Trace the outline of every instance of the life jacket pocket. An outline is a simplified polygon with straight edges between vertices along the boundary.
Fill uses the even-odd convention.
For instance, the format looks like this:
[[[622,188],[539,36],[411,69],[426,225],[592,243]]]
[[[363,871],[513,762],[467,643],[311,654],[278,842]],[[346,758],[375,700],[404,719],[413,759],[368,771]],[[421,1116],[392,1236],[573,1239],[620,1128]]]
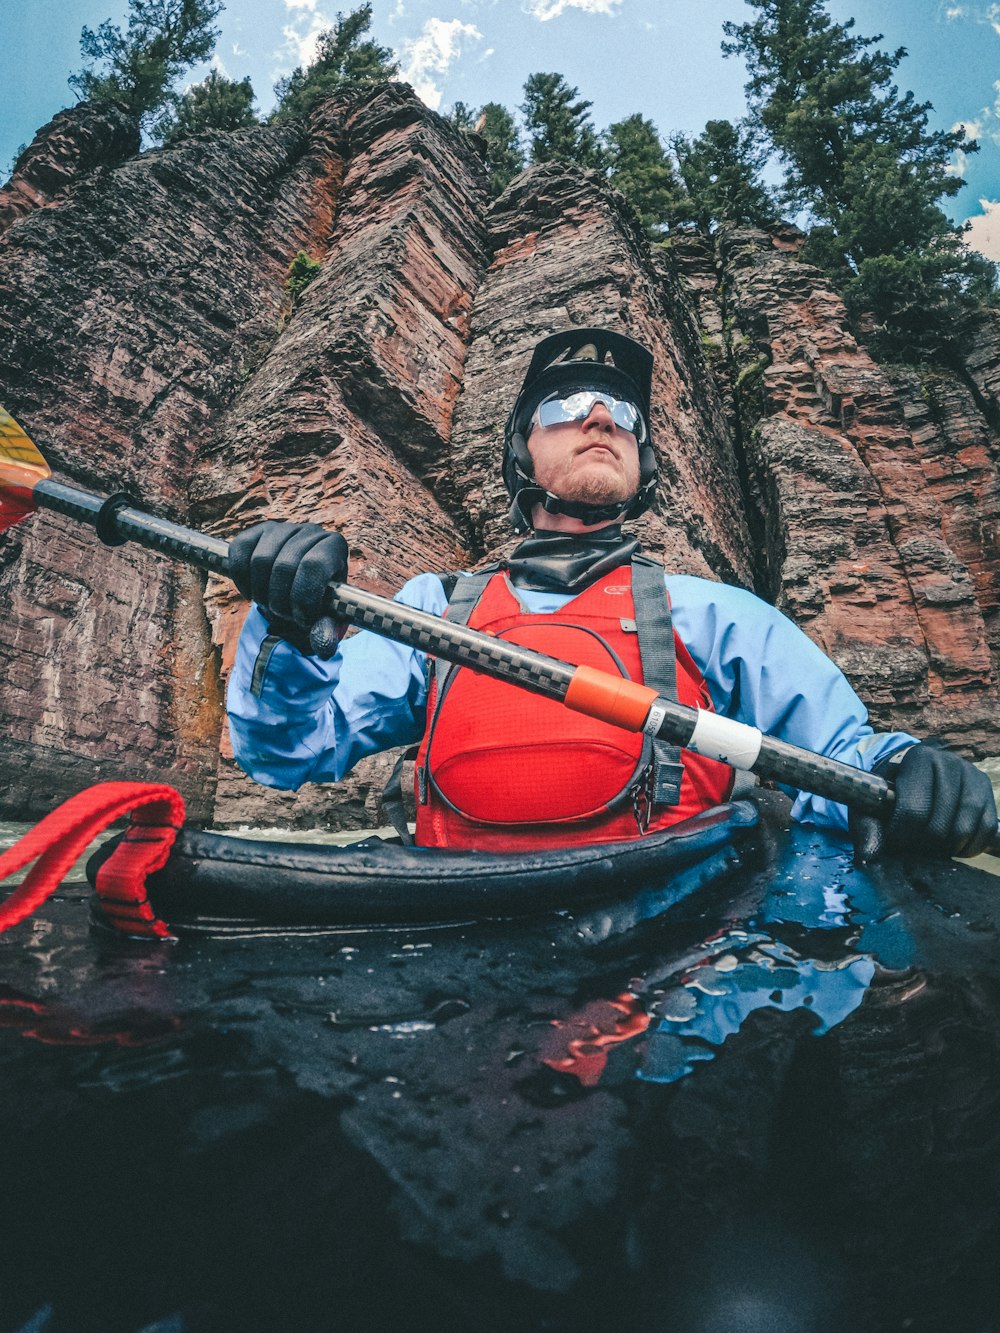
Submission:
[[[427,775],[437,795],[454,811],[478,823],[516,825],[584,820],[617,808],[632,800],[632,789],[650,759],[646,738],[571,711],[557,701],[526,695],[522,689],[459,669],[452,669],[446,677],[440,704],[434,709],[425,762]],[[575,664],[629,677],[623,661],[601,635],[586,628],[549,621],[511,629],[498,636]]]

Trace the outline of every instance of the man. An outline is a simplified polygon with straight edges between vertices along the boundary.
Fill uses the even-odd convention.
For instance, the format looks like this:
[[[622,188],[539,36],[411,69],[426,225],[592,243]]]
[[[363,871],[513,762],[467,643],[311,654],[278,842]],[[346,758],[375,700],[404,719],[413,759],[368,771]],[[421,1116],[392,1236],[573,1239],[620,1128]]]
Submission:
[[[690,576],[665,573],[619,525],[650,505],[657,482],[657,459],[649,433],[652,354],[632,340],[604,329],[577,329],[557,334],[538,344],[505,430],[503,469],[515,530],[531,533],[505,564],[471,575],[417,575],[399,592],[398,600],[563,658],[628,675],[692,706],[710,708],[810,750],[892,776],[898,796],[891,820],[849,816],[844,807],[804,792],[795,795],[793,818],[850,830],[859,860],[875,859],[886,846],[939,854],[977,854],[997,829],[990,781],[973,765],[935,744],[900,733],[875,735],[860,701],[838,668],[783,615],[744,590]],[[417,741],[417,842],[428,845],[507,850],[638,838],[730,797],[734,774],[726,766],[582,716],[506,684],[427,660],[423,654],[362,631],[338,646],[340,629],[320,614],[324,587],[347,576],[347,543],[315,525],[265,522],[239,535],[231,545],[230,564],[237,587],[256,603],[243,629],[227,697],[234,752],[244,770],[265,785],[296,789],[306,781],[337,781],[366,753]]]

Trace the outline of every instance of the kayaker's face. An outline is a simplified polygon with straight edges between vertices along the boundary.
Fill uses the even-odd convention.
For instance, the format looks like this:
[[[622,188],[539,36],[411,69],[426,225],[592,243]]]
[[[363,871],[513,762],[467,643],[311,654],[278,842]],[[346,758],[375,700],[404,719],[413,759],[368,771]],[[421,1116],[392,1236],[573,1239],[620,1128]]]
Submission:
[[[597,400],[585,419],[546,426],[536,424],[528,436],[527,445],[533,461],[535,480],[540,487],[562,499],[595,504],[623,503],[633,497],[639,490],[640,470],[637,440],[633,433],[617,425],[605,404]]]

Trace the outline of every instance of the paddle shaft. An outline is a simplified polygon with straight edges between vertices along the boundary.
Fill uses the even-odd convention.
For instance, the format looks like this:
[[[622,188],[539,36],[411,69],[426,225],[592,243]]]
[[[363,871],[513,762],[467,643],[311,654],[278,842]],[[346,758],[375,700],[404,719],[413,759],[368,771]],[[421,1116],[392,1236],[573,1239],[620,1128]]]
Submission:
[[[878,776],[762,734],[755,728],[668,700],[646,688],[588,668],[579,668],[522,646],[468,628],[346,584],[330,584],[323,607],[330,615],[421,651],[566,704],[575,709],[757,773],[761,777],[842,802],[866,813],[886,814],[893,802],[892,786]],[[228,575],[228,543],[124,504],[103,518],[105,530],[110,526],[119,537],[218,574]],[[33,504],[97,527],[108,498],[46,477],[32,486]]]

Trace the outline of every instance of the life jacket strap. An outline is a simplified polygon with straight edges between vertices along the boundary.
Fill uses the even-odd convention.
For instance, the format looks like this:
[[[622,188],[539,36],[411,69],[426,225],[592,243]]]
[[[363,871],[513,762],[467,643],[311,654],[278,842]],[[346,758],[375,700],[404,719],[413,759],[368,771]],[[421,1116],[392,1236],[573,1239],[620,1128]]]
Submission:
[[[381,796],[382,812],[405,846],[414,846],[414,839],[407,822],[402,787],[402,777],[405,765],[408,761],[415,760],[418,753],[418,746],[410,746],[401,752],[383,789]]]
[[[474,610],[492,577],[499,569],[499,564],[493,564],[473,575],[458,578],[452,587],[446,615],[449,624],[467,626]],[[434,666],[438,700],[440,700],[447,677],[455,669],[455,665],[435,657]]]
[[[449,624],[467,626],[474,610],[491,579],[499,570],[499,564],[492,564],[472,576],[458,577],[452,586],[446,616]],[[433,661],[434,699],[432,715],[428,717],[427,726],[432,736],[435,727],[449,678],[456,669],[456,665],[436,657]],[[416,774],[419,801],[426,804],[429,782],[429,773],[418,766]],[[393,827],[399,828],[393,819]]]
[[[0,882],[35,861],[25,879],[0,906],[0,934],[33,914],[58,888],[69,871],[97,835],[130,812],[130,824],[112,854],[100,868],[95,886],[105,914],[116,929],[132,937],[174,939],[167,924],[157,917],[146,892],[146,878],[166,863],[177,832],[183,825],[185,809],[181,795],[168,784],[109,782],[96,785],[64,801],[0,856]]]
[[[672,702],[678,701],[676,653],[671,610],[665,586],[663,567],[642,557],[633,557],[631,564],[632,576],[632,592],[644,684]],[[681,784],[684,772],[680,748],[654,737],[653,744],[653,770],[649,796],[653,805],[677,806],[681,798]]]

